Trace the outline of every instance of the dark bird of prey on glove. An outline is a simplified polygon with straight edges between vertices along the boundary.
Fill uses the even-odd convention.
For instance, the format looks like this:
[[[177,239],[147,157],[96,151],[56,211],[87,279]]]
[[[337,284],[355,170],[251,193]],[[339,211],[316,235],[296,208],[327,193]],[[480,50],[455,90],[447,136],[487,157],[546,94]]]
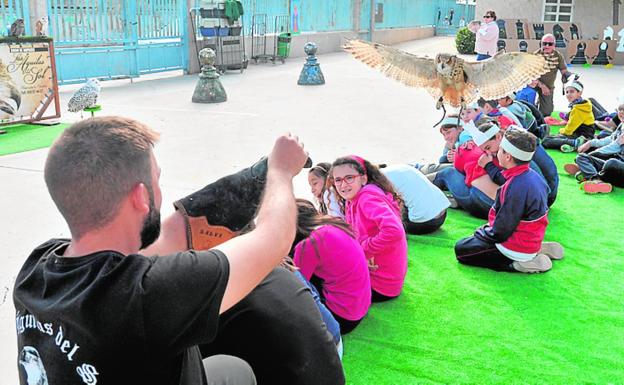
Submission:
[[[391,47],[359,40],[348,40],[343,48],[357,59],[374,68],[378,69],[384,74],[409,86],[425,88],[437,102],[436,106],[438,109],[446,104],[455,107],[465,107],[480,97],[489,100],[499,99],[521,88],[552,69],[553,65],[540,55],[519,52],[499,53],[487,60],[476,62],[469,62],[451,54],[440,53],[434,59],[424,56],[417,56]]]

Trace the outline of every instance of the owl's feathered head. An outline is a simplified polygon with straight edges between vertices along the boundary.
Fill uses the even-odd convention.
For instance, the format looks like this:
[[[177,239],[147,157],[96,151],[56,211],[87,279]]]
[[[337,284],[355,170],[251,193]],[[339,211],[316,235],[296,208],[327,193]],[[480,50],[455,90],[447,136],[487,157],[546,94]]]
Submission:
[[[445,53],[441,53],[436,55],[436,59],[435,60],[437,72],[443,75],[450,75],[452,72],[457,62],[457,56]]]
[[[18,26],[24,26],[25,22],[23,21],[25,20],[20,18],[15,21],[15,25]]]
[[[98,90],[102,89],[101,88],[101,86],[99,80],[95,78],[90,78],[86,83],[86,85],[88,85],[97,89]]]

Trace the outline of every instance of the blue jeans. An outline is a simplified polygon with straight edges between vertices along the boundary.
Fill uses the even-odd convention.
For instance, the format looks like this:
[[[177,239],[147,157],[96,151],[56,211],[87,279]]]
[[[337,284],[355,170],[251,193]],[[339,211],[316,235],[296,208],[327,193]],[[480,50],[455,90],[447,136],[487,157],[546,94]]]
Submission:
[[[481,218],[487,218],[489,210],[495,202],[484,193],[475,187],[468,187],[465,183],[465,175],[454,168],[447,168],[438,172],[433,182],[438,188],[449,191],[456,200],[460,207],[468,212],[472,215]]]
[[[540,168],[541,174],[546,182],[550,190],[548,197],[548,206],[550,207],[556,199],[558,190],[559,178],[556,166],[553,160],[546,152],[544,148],[540,145],[538,145],[534,154],[532,163],[534,163]]]
[[[476,60],[479,61],[485,60],[491,58],[491,56],[486,54],[477,54],[477,56]]]

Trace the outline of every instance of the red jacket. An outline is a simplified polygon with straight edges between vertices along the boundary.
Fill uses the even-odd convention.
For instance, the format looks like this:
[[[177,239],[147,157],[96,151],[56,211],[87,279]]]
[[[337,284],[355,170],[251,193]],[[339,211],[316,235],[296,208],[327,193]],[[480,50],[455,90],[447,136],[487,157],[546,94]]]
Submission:
[[[478,160],[485,152],[482,150],[471,140],[463,144],[457,149],[454,160],[454,167],[459,171],[465,175],[465,184],[470,187],[472,186],[472,181],[484,175],[488,174],[484,168],[478,165]],[[500,168],[500,165],[497,158],[494,158],[492,162],[495,165]]]

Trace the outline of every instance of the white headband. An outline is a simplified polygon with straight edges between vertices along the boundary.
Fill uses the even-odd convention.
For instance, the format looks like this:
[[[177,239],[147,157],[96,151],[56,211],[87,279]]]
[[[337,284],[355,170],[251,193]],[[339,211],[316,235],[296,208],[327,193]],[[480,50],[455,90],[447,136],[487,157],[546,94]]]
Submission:
[[[476,126],[472,120],[471,120],[467,122],[462,122],[463,129],[469,133],[470,135],[474,137],[476,134],[474,133],[479,133],[479,132]]]
[[[480,146],[495,136],[500,130],[500,129],[497,125],[493,124],[486,132],[480,132],[478,129],[473,136],[473,140],[477,146]]]
[[[528,152],[521,150],[515,146],[504,137],[501,142],[500,147],[504,149],[504,150],[515,158],[522,161],[528,161],[532,160],[534,152]]]
[[[458,126],[458,120],[460,120],[456,117],[446,117],[442,120],[441,125],[441,126],[445,126],[449,125]]]
[[[582,92],[583,90],[583,86],[577,82],[573,80],[566,84],[565,88],[575,88],[577,91]]]

